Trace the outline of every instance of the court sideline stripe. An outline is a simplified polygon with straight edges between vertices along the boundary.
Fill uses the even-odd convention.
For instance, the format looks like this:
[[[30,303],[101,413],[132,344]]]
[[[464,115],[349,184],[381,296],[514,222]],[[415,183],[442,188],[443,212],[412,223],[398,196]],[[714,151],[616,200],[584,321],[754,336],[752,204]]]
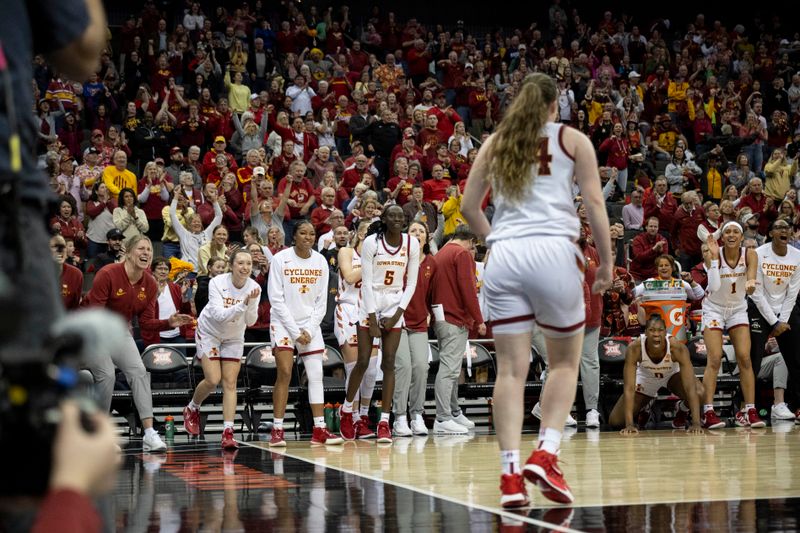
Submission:
[[[573,529],[507,511],[478,504],[465,502],[448,496],[435,493],[431,491],[402,483],[388,480],[342,468],[329,465],[323,462],[297,456],[282,450],[274,450],[267,447],[259,446],[250,442],[237,440],[237,442],[263,451],[266,450],[281,454],[287,457],[348,474],[364,478],[373,481],[387,484],[459,505],[522,522],[541,527],[545,527],[551,530],[566,533],[583,533],[579,530]]]

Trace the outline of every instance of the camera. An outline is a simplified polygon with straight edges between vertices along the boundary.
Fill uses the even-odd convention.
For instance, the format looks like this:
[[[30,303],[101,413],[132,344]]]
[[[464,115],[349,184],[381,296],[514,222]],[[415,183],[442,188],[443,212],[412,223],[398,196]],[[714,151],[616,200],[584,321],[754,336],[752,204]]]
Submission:
[[[0,363],[0,453],[10,467],[12,462],[24,469],[6,468],[7,475],[0,487],[0,497],[41,496],[47,491],[50,476],[53,443],[60,420],[60,403],[69,396],[81,406],[81,422],[87,433],[95,430],[88,414],[96,409],[90,393],[93,381],[89,372],[80,370],[81,363],[89,353],[111,354],[124,348],[127,325],[121,317],[105,310],[90,309],[67,314],[53,324],[40,349],[22,353],[8,354]],[[0,322],[13,319],[15,308],[8,300],[15,294],[0,278]],[[0,334],[0,344],[8,337]]]

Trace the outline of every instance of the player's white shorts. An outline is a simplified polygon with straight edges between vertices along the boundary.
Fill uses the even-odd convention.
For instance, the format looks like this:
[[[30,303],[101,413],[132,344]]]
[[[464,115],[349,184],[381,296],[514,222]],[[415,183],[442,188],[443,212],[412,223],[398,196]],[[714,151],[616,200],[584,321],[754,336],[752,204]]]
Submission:
[[[727,308],[719,306],[706,299],[703,301],[702,316],[702,326],[703,330],[708,329],[724,331],[732,329],[736,327],[745,326],[749,327],[749,320],[747,310],[747,306],[744,302],[740,307]]]
[[[340,303],[336,305],[334,320],[334,333],[339,346],[350,345],[354,346],[358,344],[357,336],[358,312],[358,306],[347,303]]]
[[[241,361],[244,349],[244,340],[228,340],[222,341],[210,335],[204,334],[198,329],[195,333],[196,351],[196,357],[201,358],[206,357],[210,360],[230,360]]]
[[[389,318],[393,316],[397,310],[401,301],[403,292],[402,290],[394,290],[392,291],[374,291],[374,295],[376,302],[376,316],[379,322],[384,318]],[[359,318],[358,325],[364,328],[368,328],[368,314],[362,305],[359,309]],[[400,330],[404,325],[404,319],[402,315],[392,330]]]
[[[546,335],[553,337],[569,337],[584,327],[585,319],[583,256],[574,243],[563,237],[532,236],[518,239],[507,239],[496,242],[492,247],[484,274],[482,290],[484,319],[491,324],[493,332],[511,334],[532,331],[534,320]]]
[[[301,329],[307,329],[312,338],[309,344],[305,345],[299,344],[296,345],[295,341],[281,322],[271,321],[270,328],[271,343],[273,350],[284,349],[294,350],[296,348],[299,356],[302,356],[325,353],[325,346],[320,327],[310,329],[301,327]]]
[[[662,387],[666,387],[670,379],[681,370],[678,363],[673,363],[671,371],[661,374],[654,374],[652,371],[644,370],[639,367],[636,374],[636,392],[637,392],[649,397],[656,397],[658,392]]]

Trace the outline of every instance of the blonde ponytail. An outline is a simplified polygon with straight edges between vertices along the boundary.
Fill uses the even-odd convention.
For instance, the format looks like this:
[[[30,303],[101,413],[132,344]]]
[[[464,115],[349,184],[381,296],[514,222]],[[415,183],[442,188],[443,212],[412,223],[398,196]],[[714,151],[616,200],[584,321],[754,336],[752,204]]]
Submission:
[[[532,179],[531,166],[537,163],[542,138],[542,130],[548,119],[550,104],[556,100],[557,90],[555,83],[549,76],[541,73],[534,73],[526,77],[521,86],[519,94],[515,97],[495,134],[491,148],[489,174],[493,190],[511,203],[521,200]],[[533,171],[538,174],[538,163]]]

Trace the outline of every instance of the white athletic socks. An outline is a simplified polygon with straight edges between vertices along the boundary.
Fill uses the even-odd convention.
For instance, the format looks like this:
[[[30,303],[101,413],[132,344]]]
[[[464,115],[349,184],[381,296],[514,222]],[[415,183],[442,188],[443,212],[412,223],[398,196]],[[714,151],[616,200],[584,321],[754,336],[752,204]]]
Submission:
[[[352,413],[353,411],[353,402],[351,401],[347,401],[345,398],[345,400],[342,407],[342,412],[347,413]]]
[[[503,474],[514,474],[520,472],[520,457],[519,450],[504,450],[500,452],[500,459]]]
[[[274,418],[273,421],[273,427],[277,429],[282,429],[283,427],[283,423],[284,419],[282,418]]]
[[[319,417],[313,417],[314,425],[316,427],[320,427],[324,428],[326,427],[324,415]]]
[[[197,404],[192,400],[191,399],[188,405],[189,408],[196,411],[200,409],[200,404]]]
[[[145,429],[145,436],[148,436],[157,435],[157,431],[152,427]]]
[[[369,405],[363,406],[363,404],[360,408],[359,413],[361,417],[368,417],[369,415]]]
[[[745,411],[749,411],[750,408],[755,409],[755,405],[753,404],[746,404],[745,407]]]
[[[233,421],[224,421],[223,428],[224,426],[224,429],[230,428],[233,429],[234,425]]]
[[[546,428],[540,431],[538,441],[538,448],[552,454],[557,454],[559,449],[562,436],[562,433],[552,428]]]
[[[388,423],[390,419],[390,414],[392,413],[386,412],[381,412],[381,422],[385,422],[384,421]]]
[[[714,407],[713,404],[705,404],[703,407],[703,412],[705,413],[710,411],[714,411]]]

